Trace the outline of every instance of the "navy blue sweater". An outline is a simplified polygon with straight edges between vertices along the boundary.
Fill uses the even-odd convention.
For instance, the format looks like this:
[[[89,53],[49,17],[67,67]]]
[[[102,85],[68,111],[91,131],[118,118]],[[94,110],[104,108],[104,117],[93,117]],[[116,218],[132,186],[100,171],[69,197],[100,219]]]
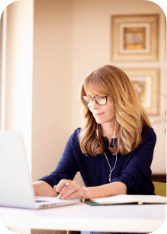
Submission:
[[[98,186],[109,183],[108,178],[110,171],[107,161],[103,153],[97,156],[90,156],[88,157],[82,153],[79,145],[78,136],[80,130],[78,127],[70,137],[67,143],[61,158],[55,170],[50,175],[42,177],[40,180],[42,180],[46,182],[52,186],[57,185],[61,179],[68,179],[72,180],[77,172],[80,171],[81,175],[86,187],[94,186]],[[113,171],[111,179],[111,183],[116,181],[120,181],[126,184],[127,188],[127,194],[154,194],[154,187],[151,181],[151,169],[150,169],[153,157],[153,153],[156,141],[156,137],[155,133],[152,128],[144,127],[142,133],[142,141],[134,151],[128,154],[123,156],[118,153],[118,158],[115,169]],[[104,142],[106,146],[105,152],[109,160],[112,169],[115,162],[115,157],[108,149],[108,141],[106,137],[104,137]]]

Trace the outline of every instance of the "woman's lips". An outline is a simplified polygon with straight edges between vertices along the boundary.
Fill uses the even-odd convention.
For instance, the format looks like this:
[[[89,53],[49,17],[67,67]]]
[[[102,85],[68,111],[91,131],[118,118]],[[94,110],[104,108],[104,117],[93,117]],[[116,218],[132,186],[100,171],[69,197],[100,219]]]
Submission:
[[[100,116],[105,113],[98,113],[93,115],[98,116]]]

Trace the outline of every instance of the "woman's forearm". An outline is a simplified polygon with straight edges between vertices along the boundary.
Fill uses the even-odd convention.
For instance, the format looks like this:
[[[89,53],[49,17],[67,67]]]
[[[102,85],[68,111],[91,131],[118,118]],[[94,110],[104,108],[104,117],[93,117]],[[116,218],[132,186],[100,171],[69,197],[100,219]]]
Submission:
[[[47,183],[44,181],[37,181],[33,183],[33,185],[35,196],[39,196],[52,197],[57,196],[57,192]]]
[[[123,194],[126,194],[127,192],[127,187],[124,183],[120,182],[114,182],[112,183],[103,185],[95,187],[86,187],[85,190],[85,197],[86,199],[99,198],[111,196]]]

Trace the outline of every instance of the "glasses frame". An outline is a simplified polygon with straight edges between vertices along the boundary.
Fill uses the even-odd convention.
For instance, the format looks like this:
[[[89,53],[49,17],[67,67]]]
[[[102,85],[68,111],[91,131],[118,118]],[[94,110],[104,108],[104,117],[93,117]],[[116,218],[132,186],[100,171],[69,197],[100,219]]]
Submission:
[[[85,104],[87,107],[91,107],[93,104],[93,99],[98,105],[102,106],[107,104],[107,100],[108,96],[101,96],[97,95],[94,97],[83,96],[82,99]],[[105,104],[99,104],[95,98],[98,96],[101,97],[105,97],[106,99],[106,100]],[[86,105],[85,100],[84,102],[84,97],[87,97],[91,99],[92,100],[92,104],[90,106]]]

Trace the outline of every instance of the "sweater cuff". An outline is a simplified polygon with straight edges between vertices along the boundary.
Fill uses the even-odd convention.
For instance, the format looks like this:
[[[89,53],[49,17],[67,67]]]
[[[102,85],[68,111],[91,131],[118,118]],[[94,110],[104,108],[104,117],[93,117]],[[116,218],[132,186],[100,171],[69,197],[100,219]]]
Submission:
[[[54,183],[56,182],[52,180],[54,179],[52,179],[48,176],[45,176],[37,180],[40,181],[44,181],[48,183],[51,187],[53,187],[57,184]]]

